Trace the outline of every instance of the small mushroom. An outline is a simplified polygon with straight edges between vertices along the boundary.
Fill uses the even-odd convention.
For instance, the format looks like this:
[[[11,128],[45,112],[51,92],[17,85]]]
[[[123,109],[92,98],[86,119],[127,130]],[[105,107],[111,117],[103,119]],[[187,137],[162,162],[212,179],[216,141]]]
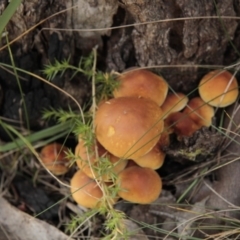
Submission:
[[[181,93],[170,93],[166,98],[163,104],[162,104],[161,108],[163,112],[164,120],[170,113],[177,112],[178,112],[182,110],[187,104],[189,99],[188,98],[185,94]]]
[[[78,204],[87,208],[94,208],[99,206],[101,202],[100,201],[103,196],[103,192],[102,191],[96,182],[96,181],[88,177],[82,170],[78,170],[74,175],[71,180],[70,183],[71,189],[71,193],[73,198]]]
[[[164,79],[162,77],[155,74],[147,70],[141,69],[134,70],[136,69],[122,73],[118,79],[117,79],[119,82],[119,86],[114,90],[113,94],[115,98],[122,97],[127,97],[131,96],[148,98],[152,100],[158,104],[160,106],[161,106],[165,99],[167,95],[168,89],[168,85]]]
[[[200,128],[203,126],[209,127],[212,123],[212,119],[214,115],[214,108],[206,103],[199,97],[194,97],[196,98],[191,99],[184,110],[183,113],[187,114],[199,127]]]
[[[122,171],[118,176],[117,184],[119,184],[120,190],[117,194],[122,198],[130,202],[142,204],[147,204],[151,203],[156,200],[159,196],[161,192],[162,188],[162,182],[160,177],[157,172],[152,169],[148,168],[144,168],[137,166],[130,166]]]
[[[111,154],[98,143],[97,142],[96,150],[94,146],[89,147],[87,146],[86,145],[85,141],[79,138],[79,142],[75,148],[76,163],[79,168],[88,176],[91,178],[98,178],[99,176],[98,170],[100,161],[103,161],[103,158],[107,158],[112,164],[112,168],[109,168],[109,173],[105,173],[102,177],[101,175],[102,180],[107,181],[111,180],[111,173],[116,174],[117,174],[121,171],[126,167],[128,161],[120,159]],[[98,156],[96,156],[96,152],[94,151],[97,151]]]
[[[173,133],[173,132],[177,134],[179,138],[185,136],[189,137],[193,135],[193,133],[199,129],[199,127],[187,114],[180,112],[174,112],[176,113],[171,113],[165,120],[165,128],[169,133]]]
[[[200,96],[203,100],[205,102],[212,106],[217,107],[225,107],[235,102],[237,98],[239,93],[238,84],[236,78],[229,72],[225,70],[216,70],[208,73],[202,78],[199,84],[199,92]]]
[[[144,167],[150,168],[155,170],[160,168],[163,165],[165,157],[166,154],[161,150],[159,144],[157,143],[150,152],[149,152],[141,157],[137,158],[139,159],[134,160],[139,166]]]
[[[163,130],[162,112],[158,105],[150,99],[133,97],[119,97],[105,102],[100,105],[96,113],[95,120],[95,128],[96,138],[104,148],[114,155],[122,159],[136,159],[148,153],[157,143]]]
[[[49,144],[42,148],[42,149],[40,153],[40,159],[41,159],[44,166],[55,175],[61,175],[66,173],[69,169],[70,159],[68,158],[66,153],[68,149],[64,146],[58,143],[51,143],[53,144]]]

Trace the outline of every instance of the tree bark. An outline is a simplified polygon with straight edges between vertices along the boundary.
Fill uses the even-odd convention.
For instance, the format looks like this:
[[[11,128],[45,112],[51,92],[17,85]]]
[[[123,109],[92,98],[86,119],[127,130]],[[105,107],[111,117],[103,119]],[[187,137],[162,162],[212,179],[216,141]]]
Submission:
[[[200,0],[172,0],[168,1],[160,0],[123,0],[123,6],[126,12],[127,17],[132,19],[132,23],[143,23],[153,21],[163,20],[163,22],[152,23],[134,26],[132,30],[130,38],[132,42],[137,65],[144,67],[159,66],[153,70],[160,72],[174,89],[188,92],[194,89],[198,80],[207,70],[191,66],[200,64],[209,65],[221,65],[232,62],[237,58],[238,52],[232,53],[231,58],[229,53],[234,51],[231,48],[231,40],[235,45],[234,39],[236,36],[238,24],[235,19],[221,19],[221,16],[229,16],[235,17],[239,10],[239,4],[231,0],[223,0],[217,1],[215,6],[214,1]],[[186,20],[175,21],[179,18],[189,18]],[[181,67],[181,65],[191,65],[189,67]],[[212,15],[220,18],[211,19]],[[162,68],[161,65],[167,65],[167,68]],[[171,67],[176,65],[180,65],[179,67]],[[198,17],[200,19],[190,19]],[[202,19],[200,17],[210,17]],[[115,69],[118,70],[118,65]],[[168,21],[166,19],[173,19]]]
[[[18,42],[21,46],[16,53],[22,54],[36,48],[41,55],[42,63],[55,58],[65,58],[71,55],[73,59],[78,54],[87,54],[97,44],[102,55],[106,57],[105,65],[107,70],[113,70],[121,71],[128,67],[135,66],[147,67],[160,66],[153,69],[162,74],[174,89],[188,92],[194,88],[202,75],[209,70],[191,66],[200,64],[207,65],[221,65],[233,63],[239,56],[238,51],[240,34],[238,22],[233,18],[240,13],[240,5],[239,0],[220,0],[216,1],[198,0],[172,0],[168,1],[160,0],[91,0],[85,1],[81,0],[67,1],[23,1],[20,7],[8,26],[9,38],[11,40],[19,36],[25,31],[42,20],[60,11],[67,11],[50,18],[32,31],[22,36]],[[60,54],[58,49],[49,49],[53,34],[57,34],[57,38],[63,42]],[[111,31],[107,28],[113,25],[123,25],[127,23],[138,24],[131,27]],[[6,7],[8,0],[2,1],[0,12]],[[86,31],[86,29],[99,29],[98,31]],[[162,20],[165,22],[143,23]],[[65,29],[67,31],[59,31],[55,28]],[[47,26],[48,30],[39,31]],[[103,42],[102,36],[108,36]],[[226,15],[230,18],[222,18]],[[160,65],[169,66],[164,68]],[[178,18],[189,18],[184,20]],[[190,65],[184,67],[181,65]],[[233,43],[236,48],[232,47]]]

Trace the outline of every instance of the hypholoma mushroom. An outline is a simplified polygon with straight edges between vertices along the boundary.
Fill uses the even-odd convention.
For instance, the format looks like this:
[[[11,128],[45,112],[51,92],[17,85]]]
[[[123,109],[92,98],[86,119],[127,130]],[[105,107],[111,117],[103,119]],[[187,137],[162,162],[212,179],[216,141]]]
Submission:
[[[106,189],[113,184],[109,182],[107,183],[101,183],[101,188],[100,185],[93,179],[88,177],[82,170],[78,170],[73,176],[70,182],[70,188],[73,199],[80,205],[87,208],[93,208],[100,207],[102,203],[103,204],[104,204],[103,193],[102,188]],[[105,200],[110,204],[115,204],[119,198],[118,196],[113,196],[115,197],[107,196]]]
[[[107,181],[111,180],[111,174],[116,174],[123,170],[126,166],[127,164],[127,160],[123,160],[116,157],[110,153],[105,149],[97,142],[97,146],[94,146],[88,147],[83,139],[79,139],[79,142],[75,148],[76,163],[79,168],[88,176],[91,178],[97,178],[101,177],[102,180]],[[102,176],[99,176],[99,171],[96,170],[98,169],[101,162],[99,161],[103,161],[103,159],[110,161],[111,165],[109,169],[104,169],[109,171]],[[97,150],[97,155],[96,153]]]
[[[225,70],[216,70],[208,73],[202,78],[199,84],[199,92],[200,96],[203,100],[205,102],[215,107],[225,107],[235,102],[237,98],[239,93],[238,84],[236,78],[229,72]]]
[[[40,159],[41,159],[44,166],[55,175],[60,175],[64,174],[69,170],[69,166],[70,162],[69,158],[67,158],[67,154],[66,154],[68,149],[64,146],[62,144],[56,143],[51,143],[53,144],[49,144],[42,148],[41,152],[40,153]]]
[[[117,181],[118,186],[119,184],[120,190],[117,194],[126,201],[143,204],[148,204],[153,202],[157,199],[161,192],[162,188],[162,182],[160,177],[157,172],[152,169],[148,168],[144,168],[137,166],[130,166],[122,171],[118,176]]]
[[[162,151],[158,143],[157,143],[150,152],[149,152],[141,157],[137,158],[139,159],[134,160],[139,166],[144,167],[150,168],[155,170],[160,168],[163,165],[165,157],[166,154]]]
[[[189,99],[188,98],[185,94],[181,93],[170,93],[166,98],[164,102],[161,107],[162,111],[163,111],[163,115],[164,119],[170,114],[174,112],[178,112],[182,110],[187,104]]]
[[[199,127],[200,128],[203,126],[209,127],[212,123],[212,119],[214,115],[214,108],[206,103],[199,97],[195,97],[190,100],[183,112],[184,113],[188,115]]]
[[[155,146],[159,139],[163,128],[162,111],[156,103],[149,99],[140,97],[118,97],[105,102],[100,105],[96,113],[95,120],[95,129],[96,137],[100,144],[111,153],[116,156],[123,159],[136,159],[146,154]]]
[[[101,202],[100,201],[103,196],[103,193],[96,181],[88,177],[82,170],[78,170],[74,175],[71,180],[70,183],[71,189],[71,193],[73,198],[78,204],[87,208],[94,208],[99,206]]]
[[[180,112],[173,112],[175,113],[171,113],[165,120],[165,127],[169,133],[171,133],[173,132],[181,138],[181,137],[185,136],[189,137],[193,135],[193,133],[199,129],[200,128],[187,114]]]
[[[115,98],[120,97],[127,97],[131,96],[148,98],[152,100],[158,104],[160,107],[164,101],[166,97],[168,90],[168,85],[164,79],[162,77],[155,74],[147,70],[141,69],[133,69],[133,70],[122,73],[118,79],[119,83],[119,86],[114,90],[113,94]]]

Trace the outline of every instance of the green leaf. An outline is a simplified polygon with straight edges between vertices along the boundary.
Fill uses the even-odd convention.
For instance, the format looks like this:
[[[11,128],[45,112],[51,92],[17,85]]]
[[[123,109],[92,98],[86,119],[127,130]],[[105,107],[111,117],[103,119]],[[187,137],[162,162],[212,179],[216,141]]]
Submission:
[[[36,132],[29,135],[29,136],[18,138],[12,142],[8,143],[0,147],[0,152],[4,152],[12,150],[15,150],[23,147],[26,146],[26,142],[35,143],[35,142],[43,140],[44,138],[48,138],[51,137],[51,138],[44,141],[44,144],[55,140],[66,135],[71,131],[72,127],[72,121],[67,121],[67,122],[56,125],[52,127],[50,127],[41,131]],[[14,129],[9,125],[1,122],[4,128],[5,128],[11,132],[15,133]],[[24,142],[23,138],[26,140]]]
[[[6,26],[21,3],[21,0],[12,0],[4,11],[2,15],[0,17],[0,36],[2,36],[2,33]]]

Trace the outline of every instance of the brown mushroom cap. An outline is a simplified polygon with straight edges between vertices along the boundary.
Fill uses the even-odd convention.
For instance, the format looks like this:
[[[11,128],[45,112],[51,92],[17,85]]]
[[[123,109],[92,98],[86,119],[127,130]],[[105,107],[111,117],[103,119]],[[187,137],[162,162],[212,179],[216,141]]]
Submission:
[[[120,97],[118,98],[112,99],[100,105],[96,113],[95,120],[95,126],[96,138],[104,147],[106,149],[114,155],[123,159],[135,159],[146,154],[148,152],[155,146],[159,139],[163,128],[162,111],[156,103],[146,98],[126,97]]]
[[[66,153],[68,149],[62,145],[58,143],[51,143],[53,144],[49,144],[42,148],[41,152],[40,153],[40,157],[45,167],[54,174],[57,175],[61,175],[66,173],[69,169],[69,165],[70,161]]]
[[[143,204],[148,204],[156,200],[160,194],[162,189],[162,183],[161,179],[157,173],[152,169],[148,168],[144,168],[137,166],[131,166],[131,167],[124,169],[118,176],[117,182],[119,185],[121,190],[118,193],[119,196],[124,199],[131,202]]]
[[[104,160],[101,158],[106,158],[114,165],[109,169],[109,173],[107,173],[102,176],[102,180],[107,181],[109,181],[111,173],[116,174],[117,174],[125,168],[127,164],[127,160],[123,160],[118,158],[111,154],[98,143],[97,144],[98,157],[96,157],[95,148],[93,145],[89,150],[87,146],[86,147],[85,141],[79,138],[79,142],[75,148],[76,163],[79,168],[89,177],[94,179],[94,178],[98,177],[99,174],[96,169],[99,167],[99,161],[100,161]]]
[[[120,83],[120,84],[117,89],[114,90],[113,94],[115,98],[122,97],[134,96],[137,97],[143,97],[148,98],[152,100],[161,106],[165,99],[168,91],[168,85],[164,79],[162,77],[155,74],[147,70],[141,69],[137,69],[139,70],[134,70],[123,73],[121,75],[118,79]]]
[[[202,99],[207,103],[215,107],[225,107],[235,102],[238,96],[239,91],[238,88],[238,84],[236,79],[230,72],[221,70],[216,70],[208,73],[202,78],[199,84],[199,93]]]
[[[134,160],[137,164],[138,165],[142,167],[150,168],[155,170],[160,168],[163,165],[165,157],[166,154],[161,150],[159,144],[157,143],[150,152],[149,152],[141,157],[137,158],[139,159]]]
[[[71,193],[73,198],[78,204],[87,208],[93,208],[99,206],[103,193],[99,186],[97,185],[96,181],[88,177],[83,171],[79,170],[74,174],[70,182],[71,189]]]
[[[196,98],[191,99],[186,107],[183,112],[184,113],[188,115],[201,129],[202,126],[206,126],[209,127],[212,123],[212,118],[214,115],[214,108],[211,106],[207,104],[199,97],[194,97]]]
[[[165,127],[171,134],[171,132],[175,132],[179,137],[186,136],[190,137],[193,133],[199,129],[199,127],[187,114],[180,112],[174,112],[176,113],[171,113],[165,120]],[[169,128],[171,129],[168,129]]]
[[[86,167],[90,166],[88,165],[90,164],[94,165],[97,160],[95,155],[94,148],[93,146],[89,147],[87,147],[85,141],[80,138],[79,137],[79,141],[75,148],[76,163],[78,167],[84,171],[83,169]],[[85,173],[88,175],[86,172]]]
[[[178,112],[182,110],[187,104],[189,99],[188,98],[185,94],[181,93],[170,93],[166,98],[164,102],[161,107],[161,110],[162,108],[164,118],[166,118],[170,113],[174,112]]]

